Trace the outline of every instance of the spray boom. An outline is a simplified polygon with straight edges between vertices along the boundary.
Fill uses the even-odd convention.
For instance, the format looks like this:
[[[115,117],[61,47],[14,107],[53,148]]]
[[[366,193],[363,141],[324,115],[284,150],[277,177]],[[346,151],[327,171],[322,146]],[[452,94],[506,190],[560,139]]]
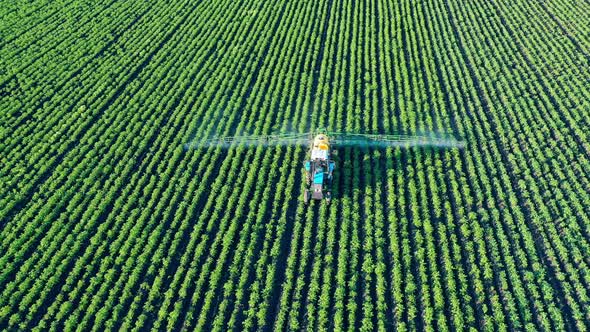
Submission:
[[[319,129],[313,132],[271,135],[249,135],[235,136],[215,137],[203,140],[196,140],[185,145],[186,148],[217,147],[228,148],[232,146],[266,146],[309,145],[313,142],[314,137],[321,134],[329,137],[331,143],[337,146],[378,147],[401,147],[405,148],[416,147],[461,148],[465,146],[464,142],[455,139],[455,138],[441,134],[423,135],[390,135],[363,133],[331,132],[324,129]]]

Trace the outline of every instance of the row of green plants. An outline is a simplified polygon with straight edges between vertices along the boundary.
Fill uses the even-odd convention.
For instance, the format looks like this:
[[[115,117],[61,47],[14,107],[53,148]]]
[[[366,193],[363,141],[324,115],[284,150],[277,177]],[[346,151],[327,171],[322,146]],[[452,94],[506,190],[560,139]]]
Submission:
[[[6,36],[0,56],[15,65],[1,74],[3,121],[0,173],[0,266],[0,328],[14,329],[249,330],[392,330],[535,330],[586,329],[590,314],[588,255],[590,234],[589,155],[584,128],[588,124],[585,56],[589,41],[573,32],[587,30],[584,17],[571,24],[564,24],[568,15],[582,11],[588,4],[570,7],[567,0],[548,3],[517,1],[360,2],[356,1],[200,2],[101,2],[69,1],[49,3],[41,0],[28,3],[26,18],[19,22],[15,7],[2,8],[0,16],[16,24],[0,26]],[[339,131],[395,132],[449,130],[468,143],[464,150],[340,148],[331,204],[302,205],[302,162],[307,156],[306,147],[211,148],[183,149],[183,144],[200,137],[241,133],[266,134],[276,131],[313,130],[320,126]]]

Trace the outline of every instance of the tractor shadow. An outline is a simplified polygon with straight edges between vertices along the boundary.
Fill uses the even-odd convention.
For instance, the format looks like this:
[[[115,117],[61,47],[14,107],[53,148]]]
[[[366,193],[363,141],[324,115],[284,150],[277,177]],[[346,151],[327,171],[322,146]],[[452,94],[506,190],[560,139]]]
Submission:
[[[334,201],[344,198],[354,199],[358,193],[361,198],[360,204],[364,204],[363,198],[368,194],[375,196],[376,188],[380,189],[382,196],[388,195],[390,191],[397,190],[398,185],[406,185],[417,179],[417,174],[425,170],[425,166],[421,165],[426,159],[430,159],[429,163],[434,163],[438,160],[441,160],[445,150],[438,148],[413,148],[409,149],[365,147],[349,147],[338,149],[338,155],[334,157],[336,163],[337,181],[333,183]],[[409,181],[399,181],[400,177]]]
[[[394,261],[392,248],[401,248],[402,238],[407,241],[413,254],[419,250],[415,237],[424,232],[413,221],[421,219],[422,215],[412,215],[418,211],[427,210],[429,215],[433,216],[432,192],[429,186],[429,181],[437,181],[442,179],[429,178],[428,166],[437,170],[439,161],[444,166],[444,149],[436,148],[413,148],[409,149],[365,147],[348,147],[338,149],[338,155],[333,158],[336,163],[335,178],[332,187],[332,202],[326,208],[331,212],[323,215],[319,212],[323,207],[324,202],[315,202],[309,206],[314,210],[313,215],[312,248],[316,245],[317,239],[322,239],[323,255],[328,253],[334,257],[339,257],[341,250],[346,250],[348,258],[354,256],[359,261],[353,266],[348,266],[349,272],[359,275],[360,289],[368,289],[373,303],[379,302],[376,292],[377,287],[375,278],[366,278],[362,269],[366,255],[377,258],[377,245],[382,250],[385,267],[385,275],[392,275],[395,265],[401,263]],[[393,297],[395,291],[393,283],[389,280],[386,284],[385,300],[387,309],[388,324],[393,325],[395,303]],[[329,241],[324,237],[318,236],[317,229],[321,223],[327,223],[327,228],[334,227],[334,241]],[[419,275],[419,265],[414,258],[406,269],[414,275]],[[364,291],[357,290],[355,303],[363,303]],[[358,320],[350,324],[359,330],[362,321]],[[362,306],[359,306],[356,317],[362,317]],[[336,224],[330,217],[330,213],[336,213]],[[308,278],[308,274],[312,270],[306,270],[304,278]],[[396,256],[402,257],[401,250]],[[378,323],[374,317],[374,327]],[[398,223],[392,228],[392,222]],[[422,324],[416,319],[415,324]]]

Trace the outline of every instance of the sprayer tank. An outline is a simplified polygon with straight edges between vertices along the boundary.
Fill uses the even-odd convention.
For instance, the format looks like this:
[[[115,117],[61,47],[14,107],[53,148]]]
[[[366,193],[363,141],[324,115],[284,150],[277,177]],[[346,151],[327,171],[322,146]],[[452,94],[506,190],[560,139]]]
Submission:
[[[320,135],[315,136],[311,152],[311,159],[313,160],[318,159],[323,160],[327,160],[329,156],[329,140],[327,136],[323,134],[318,134]]]

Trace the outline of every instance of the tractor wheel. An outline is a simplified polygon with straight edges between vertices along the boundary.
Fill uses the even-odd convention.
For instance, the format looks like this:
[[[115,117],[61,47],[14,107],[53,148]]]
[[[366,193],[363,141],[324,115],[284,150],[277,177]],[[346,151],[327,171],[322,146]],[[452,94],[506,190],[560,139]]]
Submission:
[[[304,204],[309,204],[310,198],[311,194],[310,196],[310,191],[306,189],[303,194]]]
[[[331,201],[332,198],[331,193],[332,192],[327,192],[325,196],[326,205],[327,204],[329,205]]]

